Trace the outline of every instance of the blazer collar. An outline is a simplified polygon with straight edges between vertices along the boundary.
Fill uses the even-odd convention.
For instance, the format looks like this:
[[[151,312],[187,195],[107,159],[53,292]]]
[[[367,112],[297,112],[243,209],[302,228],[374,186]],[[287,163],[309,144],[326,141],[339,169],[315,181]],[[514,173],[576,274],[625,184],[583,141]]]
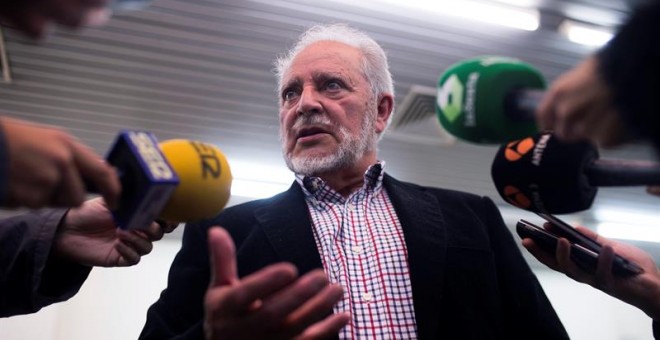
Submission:
[[[314,238],[309,214],[302,190],[295,181],[288,190],[272,198],[272,203],[255,210],[256,220],[263,226],[263,230],[278,256],[278,261],[284,261],[294,263],[301,274],[316,268],[322,268],[320,256]]]
[[[445,221],[441,211],[441,206],[436,195],[429,193],[426,188],[398,181],[390,176],[386,175],[384,184],[400,220],[407,246],[410,275],[419,339],[434,339],[440,336],[439,322],[441,315],[444,280],[446,261],[447,241]]]

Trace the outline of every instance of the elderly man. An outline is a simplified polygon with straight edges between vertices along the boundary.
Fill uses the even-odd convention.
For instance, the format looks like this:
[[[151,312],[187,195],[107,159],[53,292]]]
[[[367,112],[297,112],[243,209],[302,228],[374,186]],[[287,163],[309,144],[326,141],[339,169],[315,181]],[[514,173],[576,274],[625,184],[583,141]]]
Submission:
[[[273,197],[229,208],[211,221],[186,227],[182,247],[171,268],[168,286],[148,313],[141,339],[260,339],[332,337],[374,339],[460,339],[568,338],[564,329],[491,200],[466,193],[424,187],[399,181],[385,173],[385,162],[377,159],[377,142],[388,123],[394,105],[392,80],[384,50],[366,34],[343,25],[316,26],[304,33],[288,55],[277,62],[280,100],[280,120],[283,154],[290,169],[296,173],[296,180],[288,191]]]

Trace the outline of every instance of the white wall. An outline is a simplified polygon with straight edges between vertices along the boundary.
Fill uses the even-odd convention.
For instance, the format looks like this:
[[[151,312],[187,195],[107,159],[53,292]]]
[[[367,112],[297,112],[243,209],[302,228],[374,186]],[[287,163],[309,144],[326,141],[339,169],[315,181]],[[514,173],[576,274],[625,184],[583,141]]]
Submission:
[[[112,269],[94,269],[78,295],[66,302],[50,306],[33,315],[0,319],[0,340],[112,340],[137,338],[144,323],[147,308],[154,302],[166,284],[166,277],[170,264],[180,245],[179,237],[170,239],[165,239],[155,244],[152,254],[145,257],[139,265],[130,268]],[[537,271],[538,277],[572,338],[579,340],[638,340],[653,339],[651,331],[651,320],[640,311],[585,285],[577,283],[561,274],[543,269]]]
[[[0,319],[0,340],[103,340],[136,339],[144,324],[147,308],[155,301],[166,284],[168,270],[173,258],[180,247],[180,238],[172,237],[168,239],[170,235],[166,235],[164,239],[154,244],[152,253],[144,257],[137,266],[126,268],[95,268],[77,295],[68,301],[46,307],[36,314]]]

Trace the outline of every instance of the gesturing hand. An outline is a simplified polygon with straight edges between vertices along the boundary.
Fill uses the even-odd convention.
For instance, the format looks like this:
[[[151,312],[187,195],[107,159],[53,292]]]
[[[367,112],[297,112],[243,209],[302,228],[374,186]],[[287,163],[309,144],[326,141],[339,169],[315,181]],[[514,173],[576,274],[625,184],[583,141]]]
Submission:
[[[207,339],[321,339],[336,335],[340,329],[346,325],[349,319],[348,314],[331,314],[332,308],[342,297],[342,289],[337,285],[329,285],[323,270],[316,270],[299,277],[294,266],[284,263],[271,265],[241,279],[237,275],[235,248],[230,236],[223,228],[214,227],[209,230],[208,238],[211,267],[211,281],[205,297],[204,307],[205,311],[204,330]]]

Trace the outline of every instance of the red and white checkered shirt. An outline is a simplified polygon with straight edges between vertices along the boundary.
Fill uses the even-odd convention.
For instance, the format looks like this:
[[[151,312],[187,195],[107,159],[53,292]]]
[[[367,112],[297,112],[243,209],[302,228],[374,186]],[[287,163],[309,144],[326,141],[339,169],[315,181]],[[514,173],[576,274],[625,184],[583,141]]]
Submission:
[[[401,225],[387,193],[382,185],[384,161],[373,165],[365,172],[363,187],[345,199],[318,177],[295,177],[303,189],[313,225],[314,236],[322,261],[324,269],[331,282],[340,284],[344,290],[344,297],[334,308],[334,312],[351,312],[351,322],[339,332],[340,339],[413,339],[417,337],[416,325],[407,257],[407,250]]]

